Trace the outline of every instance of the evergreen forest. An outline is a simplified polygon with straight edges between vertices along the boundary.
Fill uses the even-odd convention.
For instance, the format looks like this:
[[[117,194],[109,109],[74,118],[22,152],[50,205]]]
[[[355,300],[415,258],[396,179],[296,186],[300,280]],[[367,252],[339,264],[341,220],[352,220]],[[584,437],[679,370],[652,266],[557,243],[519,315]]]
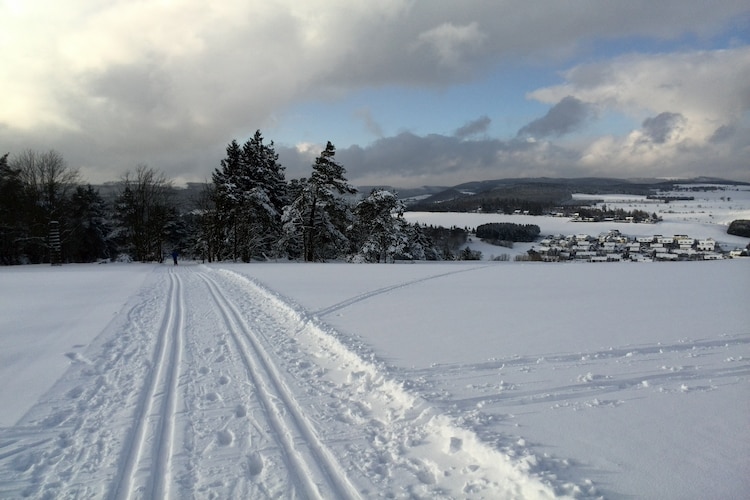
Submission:
[[[242,145],[234,139],[226,146],[226,153],[201,189],[187,201],[165,176],[147,165],[138,165],[115,182],[113,191],[103,196],[99,190],[83,182],[77,170],[68,167],[62,156],[54,150],[43,152],[29,150],[0,157],[0,265],[122,261],[161,262],[175,251],[184,259],[245,262],[284,259],[318,262],[336,260],[356,262],[392,262],[396,260],[452,260],[461,258],[460,245],[467,240],[465,229],[424,227],[403,220],[404,205],[395,192],[378,188],[364,195],[347,181],[345,168],[337,161],[335,146],[329,141],[313,163],[308,177],[287,180],[272,141],[266,142],[259,130]]]

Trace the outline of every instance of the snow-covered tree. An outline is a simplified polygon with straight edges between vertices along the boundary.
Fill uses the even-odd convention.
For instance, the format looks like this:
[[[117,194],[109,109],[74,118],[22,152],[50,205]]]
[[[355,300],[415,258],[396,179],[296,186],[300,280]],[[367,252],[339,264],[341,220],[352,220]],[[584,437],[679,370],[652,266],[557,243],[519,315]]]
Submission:
[[[67,241],[65,259],[74,262],[92,262],[100,258],[112,257],[113,245],[109,238],[111,227],[106,203],[97,191],[90,185],[85,186],[78,186],[70,198],[70,234],[65,236]]]
[[[300,180],[294,191],[295,196],[284,215],[284,241],[302,243],[302,254],[305,261],[314,261],[340,257],[348,251],[349,241],[345,233],[346,229],[353,221],[353,214],[349,203],[345,196],[357,193],[356,188],[348,183],[343,166],[335,161],[335,146],[329,141],[324,149],[314,162],[310,178]]]
[[[374,189],[369,195],[358,203],[355,209],[356,221],[353,227],[353,232],[357,237],[357,253],[368,262],[388,262],[398,258],[409,259],[413,258],[410,251],[408,223],[403,219],[404,204],[393,192],[382,189]]]
[[[287,202],[286,185],[284,177],[284,169],[278,161],[278,156],[273,147],[273,142],[267,145],[263,143],[263,138],[259,130],[241,148],[235,139],[227,147],[227,157],[221,161],[221,168],[214,171],[213,176],[215,202],[218,218],[224,231],[228,252],[221,257],[246,261],[267,256],[275,251],[282,231],[281,216],[283,209]]]

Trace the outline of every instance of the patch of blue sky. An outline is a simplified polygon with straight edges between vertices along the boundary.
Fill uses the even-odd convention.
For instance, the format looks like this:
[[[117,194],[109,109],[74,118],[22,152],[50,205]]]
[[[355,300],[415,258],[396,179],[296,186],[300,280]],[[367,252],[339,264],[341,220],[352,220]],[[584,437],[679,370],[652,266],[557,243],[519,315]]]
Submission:
[[[737,19],[723,30],[710,36],[694,33],[689,33],[677,38],[629,37],[612,39],[602,38],[582,43],[581,51],[577,56],[578,62],[590,62],[598,60],[609,60],[619,55],[672,53],[726,49],[750,44],[750,16]]]
[[[541,87],[561,83],[558,68],[516,65],[497,69],[471,82],[440,88],[424,88],[393,86],[356,90],[338,100],[314,100],[295,104],[277,116],[275,123],[269,130],[270,138],[280,144],[291,145],[303,142],[322,143],[329,139],[338,147],[347,147],[354,144],[364,146],[381,137],[390,137],[406,131],[421,136],[432,134],[453,135],[457,129],[486,116],[492,121],[479,137],[512,138],[523,125],[547,112],[549,105],[527,98],[528,93]]]

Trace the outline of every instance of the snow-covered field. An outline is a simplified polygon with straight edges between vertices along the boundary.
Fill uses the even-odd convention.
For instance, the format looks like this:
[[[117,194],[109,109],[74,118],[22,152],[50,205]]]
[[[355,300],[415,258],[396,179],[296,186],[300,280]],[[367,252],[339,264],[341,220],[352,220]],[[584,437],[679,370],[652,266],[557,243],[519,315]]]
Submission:
[[[275,263],[204,265],[184,262],[179,266],[130,264],[0,267],[0,498],[680,498],[745,498],[750,487],[750,311],[747,306],[750,258],[711,262],[584,264],[473,262],[380,265]],[[701,219],[643,227],[670,235],[669,224],[678,224],[682,233],[739,245],[748,240],[720,233],[721,224]],[[567,233],[566,221],[536,220],[544,233]]]

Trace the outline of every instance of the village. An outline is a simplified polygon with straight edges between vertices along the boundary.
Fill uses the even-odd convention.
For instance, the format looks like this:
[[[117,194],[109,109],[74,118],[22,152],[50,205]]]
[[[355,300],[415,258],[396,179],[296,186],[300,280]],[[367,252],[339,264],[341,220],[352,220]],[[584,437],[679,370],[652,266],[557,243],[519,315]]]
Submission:
[[[611,230],[594,237],[585,234],[548,236],[541,240],[538,247],[533,247],[529,252],[530,259],[548,262],[577,261],[586,262],[611,262],[632,261],[639,262],[701,260],[718,260],[742,255],[741,251],[724,252],[712,238],[698,239],[685,235],[665,236],[661,235],[643,236],[632,238],[622,234],[619,230]]]

